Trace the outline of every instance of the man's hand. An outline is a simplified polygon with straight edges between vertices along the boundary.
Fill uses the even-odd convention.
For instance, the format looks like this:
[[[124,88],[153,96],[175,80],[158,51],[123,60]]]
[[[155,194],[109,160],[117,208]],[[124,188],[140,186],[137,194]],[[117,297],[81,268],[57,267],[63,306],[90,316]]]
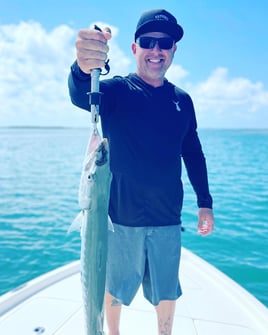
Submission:
[[[198,233],[204,236],[208,235],[213,232],[214,226],[214,218],[212,209],[208,208],[200,208],[198,214]]]
[[[103,68],[106,60],[109,49],[107,42],[111,37],[111,30],[105,27],[103,31],[99,31],[95,29],[85,29],[79,30],[76,42],[75,44],[76,48],[77,62],[81,70],[85,73],[89,74],[92,69],[99,68]]]

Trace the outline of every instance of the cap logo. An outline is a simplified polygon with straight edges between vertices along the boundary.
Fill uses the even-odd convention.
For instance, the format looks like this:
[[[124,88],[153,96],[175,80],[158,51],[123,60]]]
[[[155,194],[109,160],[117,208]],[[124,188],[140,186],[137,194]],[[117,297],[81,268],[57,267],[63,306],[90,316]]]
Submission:
[[[155,19],[158,20],[164,20],[169,21],[168,17],[162,14],[158,14],[160,15],[155,15]]]

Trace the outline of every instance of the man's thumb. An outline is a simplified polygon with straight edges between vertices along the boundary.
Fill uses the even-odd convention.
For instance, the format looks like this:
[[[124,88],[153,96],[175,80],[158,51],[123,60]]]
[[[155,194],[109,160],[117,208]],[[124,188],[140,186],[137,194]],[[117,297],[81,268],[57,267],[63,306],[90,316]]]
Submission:
[[[104,35],[107,40],[111,39],[112,35],[111,33],[111,29],[109,27],[105,27],[103,30]]]

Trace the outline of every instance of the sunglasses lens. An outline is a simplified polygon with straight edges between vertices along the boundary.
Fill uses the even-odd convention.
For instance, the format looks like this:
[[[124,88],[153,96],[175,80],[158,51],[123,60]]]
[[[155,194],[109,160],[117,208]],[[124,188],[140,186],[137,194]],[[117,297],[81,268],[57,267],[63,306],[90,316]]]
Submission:
[[[139,37],[137,40],[137,42],[141,48],[148,49],[153,49],[155,46],[157,42],[159,47],[161,49],[163,49],[168,50],[172,48],[174,44],[174,40],[173,39],[169,37],[158,38],[143,36],[145,37]]]
[[[165,49],[167,50],[172,48],[174,44],[174,40],[173,39],[169,37],[164,37],[166,38],[162,38],[158,40],[158,44],[160,48],[161,49]]]
[[[155,43],[156,42],[151,39],[153,38],[147,37],[139,37],[137,40],[138,45],[142,48],[147,49],[153,48],[154,47]],[[153,43],[154,45],[152,45]]]

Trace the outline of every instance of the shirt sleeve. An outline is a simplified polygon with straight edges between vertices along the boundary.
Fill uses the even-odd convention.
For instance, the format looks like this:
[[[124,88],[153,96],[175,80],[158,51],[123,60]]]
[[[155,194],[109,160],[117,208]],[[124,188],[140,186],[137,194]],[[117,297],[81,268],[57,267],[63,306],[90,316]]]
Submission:
[[[193,104],[191,99],[188,95],[189,100],[188,103],[188,107],[191,113],[191,120],[189,128],[187,133],[184,139],[182,149],[182,156],[186,169],[189,179],[195,192],[197,196],[197,204],[199,208],[212,208],[212,198],[209,192],[208,178],[206,162],[205,157],[203,153],[201,144],[198,136],[197,129],[197,125],[195,113]]]
[[[71,70],[68,79],[69,94],[72,102],[76,106],[89,111],[90,107],[89,104],[89,100],[88,93],[90,90],[91,77],[90,74],[87,74],[82,71],[79,67],[77,63],[77,61],[75,61],[71,67]]]

